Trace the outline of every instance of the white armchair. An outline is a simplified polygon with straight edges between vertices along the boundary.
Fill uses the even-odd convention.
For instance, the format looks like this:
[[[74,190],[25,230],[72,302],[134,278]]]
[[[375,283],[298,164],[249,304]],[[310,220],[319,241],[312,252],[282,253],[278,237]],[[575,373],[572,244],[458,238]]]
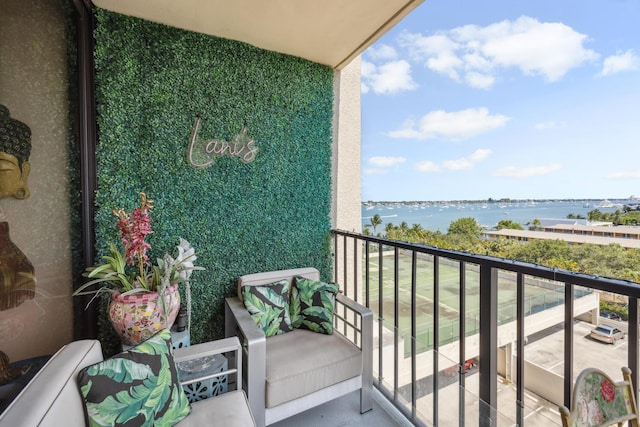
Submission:
[[[360,390],[360,413],[372,410],[372,344],[373,322],[372,311],[341,294],[337,294],[334,321],[334,332],[330,335],[300,329],[267,338],[254,321],[242,301],[241,287],[245,285],[264,285],[286,279],[290,281],[297,275],[314,280],[321,279],[318,270],[314,268],[302,268],[244,275],[238,280],[238,297],[227,298],[225,305],[225,331],[227,337],[238,335],[242,343],[244,356],[243,382],[254,418],[258,427],[271,424],[356,390]]]
[[[82,368],[104,361],[100,342],[96,340],[80,340],[69,343],[56,353],[0,415],[0,427],[34,426],[47,427],[84,427],[86,422],[84,405],[77,382],[78,373]],[[238,386],[237,389],[224,394],[193,403],[191,413],[178,424],[181,427],[208,425],[230,427],[246,427],[255,426],[245,395]],[[229,375],[238,377],[236,385],[240,381],[242,361],[239,341],[233,337],[177,349],[174,354],[175,362],[182,362],[216,354],[232,355],[230,361],[233,366],[238,362],[238,366],[193,381],[205,380],[217,376]]]

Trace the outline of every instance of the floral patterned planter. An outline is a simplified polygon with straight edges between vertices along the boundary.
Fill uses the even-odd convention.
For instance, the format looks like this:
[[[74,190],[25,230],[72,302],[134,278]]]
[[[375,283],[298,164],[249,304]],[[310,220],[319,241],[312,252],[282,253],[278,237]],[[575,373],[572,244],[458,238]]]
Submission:
[[[177,317],[180,306],[180,297],[177,284],[165,289],[166,314],[159,300],[158,292],[149,292],[130,295],[123,295],[119,293],[113,293],[109,308],[109,318],[115,330],[125,345],[136,345],[146,340],[162,329],[171,327]]]

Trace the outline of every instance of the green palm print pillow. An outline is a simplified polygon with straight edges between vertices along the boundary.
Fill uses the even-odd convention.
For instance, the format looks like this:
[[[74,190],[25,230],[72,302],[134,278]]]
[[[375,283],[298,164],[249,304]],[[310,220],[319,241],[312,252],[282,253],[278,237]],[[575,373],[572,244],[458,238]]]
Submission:
[[[326,283],[309,279],[299,276],[295,276],[292,290],[290,308],[292,323],[293,328],[307,329],[318,333],[329,334],[333,334],[333,318],[335,307],[335,299],[339,289],[338,285],[334,283]]]
[[[249,285],[242,286],[241,290],[244,304],[247,309],[256,323],[264,332],[266,337],[285,333],[292,330],[289,312],[289,294],[290,284],[288,280],[282,280],[277,282],[269,284],[253,286]]]
[[[88,426],[172,426],[180,421],[190,413],[191,408],[179,381],[173,356],[169,329],[164,329],[144,342],[128,350],[102,362],[83,368],[78,374],[78,382],[85,405],[85,413]]]

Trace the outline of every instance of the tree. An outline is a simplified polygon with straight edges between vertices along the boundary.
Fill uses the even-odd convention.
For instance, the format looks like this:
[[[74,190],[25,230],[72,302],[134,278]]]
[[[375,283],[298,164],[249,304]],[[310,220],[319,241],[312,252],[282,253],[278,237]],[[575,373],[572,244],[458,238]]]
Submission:
[[[599,209],[595,209],[593,210],[588,212],[587,217],[589,221],[603,221],[604,219],[604,215]]]
[[[381,225],[383,221],[382,220],[379,214],[374,214],[371,219],[370,221],[373,228],[373,233],[375,234],[377,226]]]
[[[529,230],[535,231],[540,229],[540,224],[541,226],[540,220],[536,218],[537,219],[534,219],[532,223],[527,223]]]
[[[478,238],[482,232],[482,228],[480,226],[477,222],[475,218],[469,217],[464,217],[466,218],[461,218],[455,221],[451,222],[447,234],[450,235],[464,235]]]
[[[510,220],[502,220],[500,221],[499,221],[496,227],[498,230],[505,229],[523,230],[523,228],[520,223]]]

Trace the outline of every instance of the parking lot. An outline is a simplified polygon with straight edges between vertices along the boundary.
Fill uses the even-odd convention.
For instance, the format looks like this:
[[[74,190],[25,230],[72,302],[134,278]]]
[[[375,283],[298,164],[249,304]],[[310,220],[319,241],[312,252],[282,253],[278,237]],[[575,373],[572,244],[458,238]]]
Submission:
[[[593,367],[601,369],[617,381],[623,379],[619,368],[627,365],[628,336],[613,345],[590,339],[589,334],[594,325],[576,320],[574,324],[574,346],[573,373],[576,378],[584,368]],[[534,363],[559,375],[564,376],[564,334],[563,325],[559,325],[534,336],[528,337],[528,343],[525,348],[525,357],[527,361]],[[562,426],[557,405],[525,390],[524,409],[525,427],[537,427]],[[498,381],[497,387],[498,391],[497,427],[511,427],[515,425],[516,415],[516,385],[508,381]],[[439,425],[446,426],[457,426],[459,422],[457,408],[453,406],[457,400],[460,390],[456,382],[441,389],[440,401],[445,403],[440,414]],[[468,421],[477,419],[478,402],[477,395],[479,377],[477,370],[473,369],[468,376],[465,389]],[[432,412],[432,397],[428,395],[418,401],[418,409],[428,423],[433,422],[429,417]],[[618,322],[612,322],[607,319],[601,319],[601,323],[618,326]]]
[[[584,368],[593,367],[600,369],[617,381],[622,379],[620,368],[628,365],[627,357],[628,337],[618,341],[615,345],[603,343],[590,338],[590,332],[594,325],[580,321],[574,321],[574,350],[573,367],[574,381]],[[561,324],[536,337],[531,337],[525,348],[525,359],[560,375],[564,375],[564,331]],[[525,390],[525,426],[529,427],[556,426],[561,426],[560,416],[556,405]],[[499,410],[512,420],[515,420],[515,412],[512,408],[515,401],[516,389],[514,384],[499,384]],[[619,322],[612,322],[607,319],[601,319],[600,323],[619,326]],[[510,425],[507,421],[499,425]]]
[[[620,367],[628,365],[627,353],[628,347],[628,337],[618,341],[615,345],[603,343],[590,338],[589,334],[594,325],[585,322],[578,321],[574,323],[574,356],[573,361],[574,380],[582,370],[588,367],[598,368],[605,372],[615,380],[621,379]],[[564,374],[564,331],[560,325],[556,330],[540,339],[529,343],[525,348],[525,359],[560,375]],[[610,324],[615,326],[618,322],[608,322],[602,318],[601,324]]]

